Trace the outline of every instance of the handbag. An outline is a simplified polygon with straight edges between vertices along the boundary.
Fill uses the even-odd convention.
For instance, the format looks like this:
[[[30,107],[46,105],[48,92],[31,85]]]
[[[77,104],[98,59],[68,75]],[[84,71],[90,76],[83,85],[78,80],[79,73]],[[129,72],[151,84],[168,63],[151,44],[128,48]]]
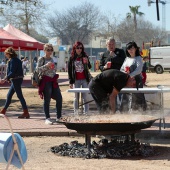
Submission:
[[[32,75],[31,78],[31,83],[33,87],[38,87],[39,86],[43,76],[43,74],[41,71],[39,74],[37,70],[35,70]],[[45,59],[43,56],[43,64],[42,65],[46,64],[45,63]]]
[[[39,73],[35,70],[32,75],[31,78],[31,82],[34,87],[38,87],[39,86],[42,79],[42,73]]]

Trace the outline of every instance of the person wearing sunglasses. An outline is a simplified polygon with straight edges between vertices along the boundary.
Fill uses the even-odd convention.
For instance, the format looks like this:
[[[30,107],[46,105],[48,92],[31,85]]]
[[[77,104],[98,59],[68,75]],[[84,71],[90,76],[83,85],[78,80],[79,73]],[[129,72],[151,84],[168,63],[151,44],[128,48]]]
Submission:
[[[89,68],[90,70],[91,66],[91,65],[88,57],[84,50],[84,46],[81,42],[77,41],[73,46],[71,53],[71,55],[68,61],[68,69],[69,87],[72,88],[78,88],[82,87],[83,88],[87,88],[90,80]],[[79,109],[78,103],[79,105],[79,97],[77,93],[75,93],[74,104],[73,102],[74,109],[74,113],[77,114],[78,114]],[[89,102],[87,97],[88,97],[86,93],[82,93],[83,103]],[[89,110],[89,104],[85,104],[84,107],[84,114],[87,114]]]
[[[140,55],[139,47],[137,45],[134,41],[130,41],[132,42],[127,43],[126,48],[126,54],[127,56],[120,70],[127,73],[130,77],[138,78],[140,81],[138,88],[143,88],[142,76],[143,62],[142,58]],[[134,93],[136,94],[131,94],[127,95],[123,94],[125,100],[128,100],[129,102],[124,102],[124,106],[122,104],[122,106],[126,111],[126,109],[131,110],[138,110],[143,109],[141,110],[145,111],[147,106],[144,95],[143,93]],[[125,107],[126,103],[128,103],[128,106],[126,106]]]
[[[44,51],[45,55],[43,57],[39,58],[36,69],[38,72],[39,73],[43,75],[42,78],[42,79],[38,88],[38,91],[41,98],[44,99],[43,108],[44,108],[45,118],[46,116],[45,124],[52,125],[54,122],[50,117],[49,109],[50,105],[51,98],[55,100],[56,100],[56,122],[61,118],[62,106],[62,97],[61,93],[57,80],[59,76],[60,75],[56,74],[57,69],[51,56],[52,56],[53,52],[53,48],[52,44],[45,44],[44,47]]]

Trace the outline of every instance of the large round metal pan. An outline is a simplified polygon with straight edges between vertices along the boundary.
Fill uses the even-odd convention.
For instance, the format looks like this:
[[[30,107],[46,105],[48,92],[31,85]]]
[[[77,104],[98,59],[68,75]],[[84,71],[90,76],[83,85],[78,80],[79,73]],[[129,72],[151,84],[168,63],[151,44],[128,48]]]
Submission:
[[[155,119],[151,120],[139,122],[127,123],[83,123],[75,122],[77,123],[69,122],[61,122],[63,121],[59,122],[63,124],[69,129],[70,129],[78,131],[116,131],[121,132],[130,131],[139,130],[151,127],[154,122],[159,119]]]

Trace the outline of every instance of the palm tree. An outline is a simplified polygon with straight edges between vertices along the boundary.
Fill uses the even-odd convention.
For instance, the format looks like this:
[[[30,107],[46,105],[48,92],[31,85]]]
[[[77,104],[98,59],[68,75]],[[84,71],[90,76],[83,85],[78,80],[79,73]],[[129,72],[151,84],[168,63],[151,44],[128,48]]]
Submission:
[[[127,13],[126,16],[127,19],[132,18],[133,15],[134,29],[134,33],[136,33],[137,27],[137,15],[142,16],[145,14],[139,11],[140,6],[129,6],[130,10],[131,11]]]

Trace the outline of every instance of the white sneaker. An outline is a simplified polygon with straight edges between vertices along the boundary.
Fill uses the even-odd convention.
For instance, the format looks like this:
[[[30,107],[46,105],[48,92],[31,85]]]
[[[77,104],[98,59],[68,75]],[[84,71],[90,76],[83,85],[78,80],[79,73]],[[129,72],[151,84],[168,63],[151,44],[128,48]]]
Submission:
[[[88,115],[88,112],[85,112],[82,114],[87,115]]]
[[[60,121],[61,117],[60,118],[56,118],[56,122]]]
[[[53,123],[50,118],[49,118],[45,120],[45,124],[52,125]]]

